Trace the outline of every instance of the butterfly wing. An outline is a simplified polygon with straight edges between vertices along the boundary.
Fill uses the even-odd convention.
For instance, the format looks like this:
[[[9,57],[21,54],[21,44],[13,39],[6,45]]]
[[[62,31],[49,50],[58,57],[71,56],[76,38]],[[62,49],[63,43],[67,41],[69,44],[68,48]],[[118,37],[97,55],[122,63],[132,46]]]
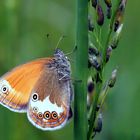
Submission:
[[[0,103],[11,110],[17,112],[25,112],[26,110],[28,101],[32,90],[36,82],[40,76],[44,67],[44,65],[49,61],[52,59],[46,58],[42,59],[39,59],[19,66],[15,68],[11,71],[6,74],[0,78]]]
[[[28,107],[27,115],[29,120],[32,124],[40,129],[45,130],[55,130],[60,128],[64,126],[69,118],[71,114],[70,104],[72,91],[71,88],[71,84],[70,80],[63,81],[58,78],[58,74],[56,70],[57,69],[52,69],[46,68],[39,79],[34,88],[32,92]]]

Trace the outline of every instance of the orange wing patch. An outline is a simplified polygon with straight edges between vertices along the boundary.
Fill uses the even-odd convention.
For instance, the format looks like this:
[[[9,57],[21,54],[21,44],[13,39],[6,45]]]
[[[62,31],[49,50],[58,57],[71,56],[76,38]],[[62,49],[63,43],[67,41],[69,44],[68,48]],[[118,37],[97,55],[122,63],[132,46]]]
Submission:
[[[52,60],[52,58],[42,58],[44,59],[39,59],[22,65],[17,67],[10,72],[4,75],[0,80],[0,84],[1,90],[7,90],[7,92],[0,92],[0,102],[5,106],[10,109],[14,111],[21,112],[25,111],[31,92],[35,84],[39,78],[44,68],[45,64],[46,64]]]

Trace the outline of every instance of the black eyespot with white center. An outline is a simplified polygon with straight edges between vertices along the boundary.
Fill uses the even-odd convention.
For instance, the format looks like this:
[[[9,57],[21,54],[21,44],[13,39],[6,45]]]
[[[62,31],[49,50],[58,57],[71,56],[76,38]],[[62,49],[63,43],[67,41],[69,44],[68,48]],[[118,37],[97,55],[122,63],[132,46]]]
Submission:
[[[36,112],[38,112],[38,108],[37,107],[33,107],[33,111]]]
[[[45,111],[47,112],[44,112],[44,118],[47,120],[51,119],[51,113],[49,111]]]
[[[38,94],[37,93],[33,93],[32,97],[32,101],[34,101],[34,102],[38,100]]]
[[[54,119],[58,119],[58,115],[57,112],[53,111],[52,114],[52,118]]]
[[[38,114],[38,118],[41,119],[43,119],[43,115],[40,111]]]
[[[4,84],[1,88],[1,92],[4,93],[8,93],[8,89],[10,89],[5,85]]]

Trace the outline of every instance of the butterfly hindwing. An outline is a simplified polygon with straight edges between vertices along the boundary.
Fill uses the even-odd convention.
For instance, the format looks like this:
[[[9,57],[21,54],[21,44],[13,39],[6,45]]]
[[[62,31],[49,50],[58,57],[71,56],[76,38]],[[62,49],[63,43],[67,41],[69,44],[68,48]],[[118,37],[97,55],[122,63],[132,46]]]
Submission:
[[[56,69],[52,69],[46,68],[39,79],[34,88],[31,95],[28,107],[27,115],[30,122],[37,127],[43,130],[55,130],[60,128],[64,126],[66,123],[69,117],[70,107],[71,85],[69,80],[63,81],[58,79],[58,74],[56,71]]]

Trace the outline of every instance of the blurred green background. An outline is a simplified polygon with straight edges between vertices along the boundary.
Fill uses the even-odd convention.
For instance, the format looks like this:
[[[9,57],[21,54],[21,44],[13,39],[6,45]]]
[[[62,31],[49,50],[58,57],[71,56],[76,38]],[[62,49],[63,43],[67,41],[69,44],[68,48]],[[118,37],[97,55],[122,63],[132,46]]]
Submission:
[[[75,1],[41,0],[1,0],[0,3],[0,74],[2,75],[9,70],[17,65],[39,57],[51,56],[59,38],[63,35],[68,36],[60,43],[60,47],[65,52],[70,52],[75,44],[75,20],[76,18]],[[140,54],[139,56],[140,48],[140,19],[139,15],[140,11],[139,9],[140,1],[134,1],[128,0],[122,37],[118,48],[113,53],[111,60],[106,69],[107,76],[111,73],[111,71],[116,65],[119,66],[119,71],[117,83],[108,96],[103,113],[103,129],[101,133],[96,136],[95,140],[140,140],[140,78],[139,74],[140,70]],[[64,129],[52,132],[45,132],[37,129],[29,123],[25,114],[20,114],[12,112],[0,105],[0,140],[48,140],[73,140],[73,120]],[[49,33],[50,35],[48,40],[46,36]]]

